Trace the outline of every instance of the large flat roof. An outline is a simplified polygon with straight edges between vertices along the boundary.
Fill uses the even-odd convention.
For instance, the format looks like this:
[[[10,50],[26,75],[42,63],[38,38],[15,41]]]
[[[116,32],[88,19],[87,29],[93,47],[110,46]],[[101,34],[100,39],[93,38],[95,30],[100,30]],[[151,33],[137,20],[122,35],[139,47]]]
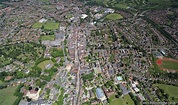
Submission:
[[[96,91],[97,97],[100,98],[104,97],[105,95],[102,89],[101,88],[97,88]]]

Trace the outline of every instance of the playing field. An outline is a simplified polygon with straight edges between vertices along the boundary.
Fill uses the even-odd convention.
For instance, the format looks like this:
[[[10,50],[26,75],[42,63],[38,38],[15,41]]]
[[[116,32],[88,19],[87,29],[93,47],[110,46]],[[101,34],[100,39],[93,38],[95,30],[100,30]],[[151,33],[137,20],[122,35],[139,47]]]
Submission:
[[[108,105],[135,105],[129,94],[128,94],[123,97],[118,98],[118,99],[113,96],[115,95],[113,95],[110,97],[111,101],[112,102]]]
[[[173,59],[169,58],[161,58],[156,60],[156,64],[157,64],[160,70],[172,71],[177,72],[178,72],[178,60]]]
[[[162,89],[163,89],[165,93],[169,94],[169,100],[172,101],[170,100],[178,102],[178,87],[170,85],[160,84],[156,84],[156,86],[157,86]],[[173,97],[176,99],[172,100],[172,98]]]
[[[178,70],[178,62],[166,61],[162,61],[162,63],[161,67],[175,70]]]
[[[122,19],[123,17],[123,16],[119,14],[114,13],[112,14],[108,14],[106,17],[106,19],[115,20]]]
[[[52,22],[48,22],[44,25],[44,29],[49,30],[53,30],[58,29],[59,25],[59,23]]]
[[[43,40],[48,40],[53,41],[55,39],[55,35],[44,35],[46,36],[41,36],[40,39]]]
[[[41,27],[45,24],[43,23],[41,23],[37,22],[33,24],[32,28],[39,28],[37,29],[43,28]]]
[[[45,67],[49,64],[51,64],[53,67],[54,62],[53,64],[53,61],[49,60],[46,60],[42,62],[37,65],[39,67],[43,70],[47,68]]]
[[[0,105],[13,105],[13,104],[17,98],[17,97],[13,95],[17,87],[17,86],[13,87],[10,87],[0,90]]]

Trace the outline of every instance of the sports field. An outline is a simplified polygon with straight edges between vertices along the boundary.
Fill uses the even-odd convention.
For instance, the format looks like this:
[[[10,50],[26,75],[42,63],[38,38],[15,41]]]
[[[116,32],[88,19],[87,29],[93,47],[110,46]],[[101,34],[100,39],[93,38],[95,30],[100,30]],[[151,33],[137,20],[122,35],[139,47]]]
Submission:
[[[55,35],[44,35],[46,36],[41,36],[40,39],[43,40],[48,40],[53,41],[55,39]]]
[[[129,94],[128,94],[123,97],[119,97],[118,99],[114,97],[116,96],[113,95],[110,97],[111,101],[109,105],[135,105]]]
[[[114,13],[112,14],[108,14],[106,17],[106,19],[115,20],[122,19],[123,17],[123,16],[119,14]]]
[[[169,94],[169,99],[170,101],[174,101],[178,102],[178,87],[171,85],[160,84],[156,84],[156,86],[157,86],[162,89],[163,89],[165,93]],[[172,97],[174,97],[174,100],[172,100]]]
[[[46,65],[51,64],[53,67],[54,62],[50,60],[46,60],[42,62],[37,65],[39,67],[43,70],[46,69]]]
[[[59,23],[52,22],[48,22],[44,25],[44,29],[49,30],[53,30],[58,29],[59,25]]]
[[[50,21],[43,23],[37,22],[32,25],[32,28],[41,29],[39,28],[44,28],[46,30],[53,30],[58,29],[59,25],[59,23],[51,21]]]
[[[38,29],[42,28],[42,27],[44,24],[45,23],[41,23],[37,22],[33,24],[32,27],[33,28],[38,28]]]
[[[169,58],[161,58],[157,60],[156,59],[156,63],[161,70],[171,71],[178,72],[178,60],[173,59]]]
[[[13,105],[13,104],[17,98],[17,97],[13,95],[17,87],[17,86],[13,87],[10,87],[0,90],[0,105]]]

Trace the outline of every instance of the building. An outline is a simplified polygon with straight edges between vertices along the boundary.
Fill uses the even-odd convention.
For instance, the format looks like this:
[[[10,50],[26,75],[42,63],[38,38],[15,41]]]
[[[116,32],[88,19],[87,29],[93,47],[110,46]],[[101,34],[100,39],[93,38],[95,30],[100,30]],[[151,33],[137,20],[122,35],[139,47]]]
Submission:
[[[27,96],[33,100],[38,100],[40,91],[42,90],[40,89],[39,88],[37,92],[35,89],[31,89],[33,90],[28,91],[26,95]]]
[[[96,91],[97,98],[101,100],[102,101],[106,100],[106,97],[102,89],[101,88],[97,88]]]
[[[138,96],[139,100],[143,102],[144,100],[145,102],[145,100],[144,96],[140,93],[136,96]]]

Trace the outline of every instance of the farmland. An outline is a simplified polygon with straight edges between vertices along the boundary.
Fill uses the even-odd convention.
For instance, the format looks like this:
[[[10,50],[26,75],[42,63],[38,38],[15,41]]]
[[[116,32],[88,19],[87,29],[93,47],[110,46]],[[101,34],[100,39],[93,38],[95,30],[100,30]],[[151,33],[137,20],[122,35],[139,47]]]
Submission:
[[[12,105],[15,101],[17,98],[17,97],[12,94],[15,92],[15,91],[17,87],[17,86],[13,87],[10,87],[0,90],[0,95],[1,93],[0,98],[0,105]]]

